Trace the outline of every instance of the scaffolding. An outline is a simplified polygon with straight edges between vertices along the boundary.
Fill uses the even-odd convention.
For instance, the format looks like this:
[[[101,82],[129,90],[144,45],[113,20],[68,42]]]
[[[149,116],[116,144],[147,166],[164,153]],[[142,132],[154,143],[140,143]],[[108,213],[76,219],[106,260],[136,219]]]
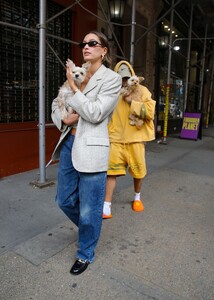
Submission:
[[[46,14],[47,6],[46,1],[40,0],[39,3],[39,24],[36,24],[36,28],[26,28],[28,27],[0,21],[0,25],[26,32],[27,31],[35,35],[39,35],[39,42],[38,46],[39,50],[39,77],[38,92],[39,104],[38,117],[39,139],[39,171],[40,177],[38,183],[41,185],[46,184],[45,148],[46,148],[45,141],[45,113],[46,108],[45,105],[46,83],[45,73],[46,65],[46,45],[53,54],[61,65],[64,67],[64,65],[58,54],[47,40],[47,37],[65,42],[69,44],[78,44],[78,42],[55,35],[47,33],[47,24],[48,24],[61,15],[64,14],[76,5],[78,5],[92,15],[101,21],[106,23],[114,39],[116,45],[121,54],[116,57],[123,59],[127,59],[115,33],[114,34],[113,26],[127,26],[131,28],[130,47],[130,55],[129,60],[132,65],[134,65],[134,58],[135,48],[141,39],[149,33],[155,36],[158,41],[161,36],[158,36],[154,30],[165,17],[170,15],[170,27],[173,28],[173,22],[174,14],[176,14],[189,29],[187,41],[188,41],[188,50],[186,58],[186,82],[184,108],[185,112],[187,100],[189,80],[190,60],[190,56],[192,36],[199,41],[203,42],[203,40],[207,41],[207,26],[206,24],[204,37],[199,37],[196,32],[192,28],[192,18],[195,5],[194,2],[191,7],[190,18],[190,22],[188,25],[176,9],[183,0],[164,1],[169,7],[154,23],[147,27],[141,25],[136,23],[136,0],[128,1],[132,8],[130,23],[126,24],[116,23],[111,21],[103,6],[103,1],[98,0],[98,4],[104,18],[102,18],[90,11],[83,5],[81,0],[76,0],[69,6],[54,15],[50,18],[46,20]],[[213,52],[209,50],[205,41],[203,49],[202,65],[200,74],[200,96],[198,105],[198,109],[201,110],[201,106],[203,90],[203,86],[205,63],[206,56]],[[170,102],[167,98],[169,96],[171,69],[171,58],[173,51],[174,42],[172,42],[172,33],[170,33],[170,39],[167,45],[169,51],[167,71],[167,83],[166,104]],[[164,133],[163,140],[166,144],[168,119],[168,110],[166,105],[166,112],[164,122]],[[141,36],[136,37],[136,27],[142,27],[146,30]],[[212,83],[210,86],[208,112],[209,112],[212,99]],[[213,72],[212,70],[211,79],[211,84],[213,81]]]

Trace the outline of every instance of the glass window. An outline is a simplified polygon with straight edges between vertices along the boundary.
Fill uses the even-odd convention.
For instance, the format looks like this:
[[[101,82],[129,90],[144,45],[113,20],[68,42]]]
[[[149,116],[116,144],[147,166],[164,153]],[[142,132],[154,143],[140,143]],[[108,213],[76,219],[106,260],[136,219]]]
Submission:
[[[1,41],[0,46],[1,68],[0,89],[0,122],[3,123],[33,121],[38,121],[38,105],[39,97],[38,93],[39,59],[39,35],[31,31],[0,25],[0,37]],[[1,13],[0,17],[1,21],[28,28],[36,29],[36,26],[39,22],[39,2],[31,0],[26,1],[16,0],[13,1],[1,0],[0,5],[0,9]],[[59,88],[65,80],[65,71],[56,57],[48,47],[46,47],[46,97],[45,101],[46,113],[46,121],[51,120],[51,105],[52,101],[57,94]],[[69,11],[56,18],[48,24],[47,32],[59,37],[71,39],[71,15]],[[71,57],[71,49],[70,44],[49,37],[48,41],[61,60],[65,62],[68,57]],[[47,1],[47,18],[50,18],[64,8],[51,1]]]
[[[182,118],[183,116],[184,95],[185,79],[186,57],[185,58],[186,49],[184,44],[180,48],[179,38],[183,38],[180,32],[175,28],[172,29],[173,43],[172,45],[173,49],[172,51],[171,68],[169,98],[168,119],[175,119]],[[159,41],[159,76],[160,80],[159,93],[158,116],[158,120],[163,120],[165,115],[166,92],[167,80],[168,65],[169,45],[170,25],[168,21],[164,20],[161,26]]]

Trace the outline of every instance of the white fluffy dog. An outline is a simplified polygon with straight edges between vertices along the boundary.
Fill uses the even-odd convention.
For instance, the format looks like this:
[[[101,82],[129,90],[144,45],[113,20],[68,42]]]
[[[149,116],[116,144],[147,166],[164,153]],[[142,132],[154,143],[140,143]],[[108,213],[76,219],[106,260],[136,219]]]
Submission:
[[[68,80],[66,80],[63,85],[59,88],[59,91],[55,101],[57,101],[58,106],[61,113],[61,118],[62,120],[68,116],[68,114],[72,112],[72,108],[66,104],[65,95],[68,93],[73,93],[69,85]],[[82,65],[82,67],[75,66],[74,62],[69,59],[68,59],[66,63],[66,66],[69,66],[72,73],[72,74],[74,81],[78,88],[80,88],[81,83],[85,80],[87,73],[88,68],[90,67],[90,63],[86,63]]]

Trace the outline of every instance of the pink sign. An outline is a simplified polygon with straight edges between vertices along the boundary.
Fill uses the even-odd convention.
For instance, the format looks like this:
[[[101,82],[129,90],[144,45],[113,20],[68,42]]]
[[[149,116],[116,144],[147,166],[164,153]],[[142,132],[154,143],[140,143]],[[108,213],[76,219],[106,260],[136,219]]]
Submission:
[[[192,139],[197,140],[198,136],[199,129],[201,116],[201,113],[184,113],[183,125],[182,128],[180,136],[182,138]]]

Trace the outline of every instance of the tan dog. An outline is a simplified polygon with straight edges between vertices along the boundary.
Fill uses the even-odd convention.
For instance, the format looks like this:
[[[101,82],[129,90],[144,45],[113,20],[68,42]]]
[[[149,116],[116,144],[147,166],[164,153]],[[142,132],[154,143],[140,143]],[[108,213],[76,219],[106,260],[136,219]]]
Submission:
[[[58,106],[60,110],[61,114],[61,118],[62,120],[66,118],[68,115],[68,114],[72,112],[72,108],[66,104],[65,95],[68,93],[73,93],[69,85],[68,80],[66,80],[62,86],[60,88],[56,99],[58,103]],[[69,66],[72,73],[72,74],[74,81],[78,88],[80,88],[81,83],[85,80],[87,73],[88,68],[90,67],[90,63],[86,63],[81,66],[83,67],[77,67],[69,58],[66,63],[66,66]]]
[[[140,102],[142,101],[142,93],[139,85],[144,79],[144,77],[132,76],[127,81],[127,86],[123,87],[122,86],[121,93],[123,95],[123,99],[128,103],[131,104],[132,100]],[[129,116],[130,122],[129,124],[133,126],[135,125],[138,129],[142,128],[144,121],[136,116],[137,115],[130,114]]]

